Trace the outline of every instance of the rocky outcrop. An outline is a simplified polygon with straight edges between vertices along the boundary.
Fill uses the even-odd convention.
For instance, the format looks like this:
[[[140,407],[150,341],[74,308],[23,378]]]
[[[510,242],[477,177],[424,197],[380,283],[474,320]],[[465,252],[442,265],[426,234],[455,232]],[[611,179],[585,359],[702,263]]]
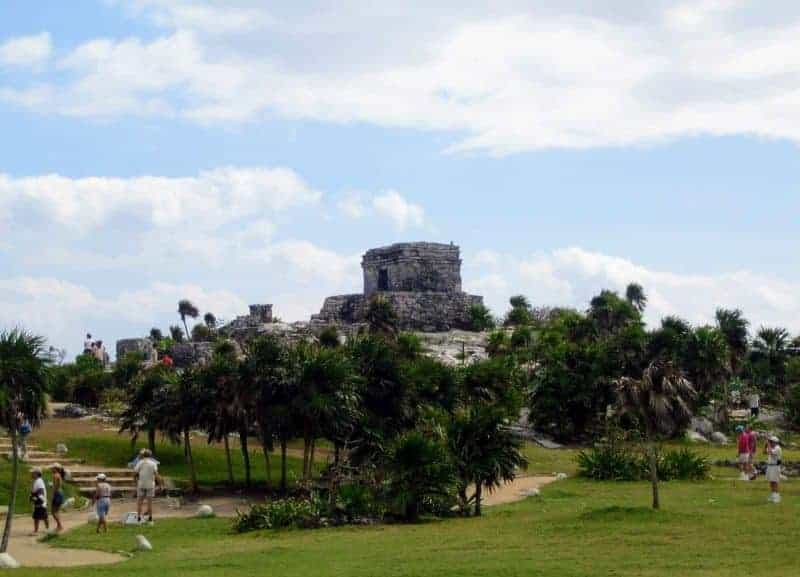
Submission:
[[[213,353],[213,343],[209,342],[185,342],[183,343],[175,343],[170,351],[174,366],[177,368],[187,368],[193,365],[200,364],[205,364],[210,361]]]
[[[155,349],[151,340],[147,338],[131,338],[118,340],[116,344],[116,356],[117,360],[122,360],[128,353],[140,353],[143,357],[145,361],[155,361],[157,356]]]

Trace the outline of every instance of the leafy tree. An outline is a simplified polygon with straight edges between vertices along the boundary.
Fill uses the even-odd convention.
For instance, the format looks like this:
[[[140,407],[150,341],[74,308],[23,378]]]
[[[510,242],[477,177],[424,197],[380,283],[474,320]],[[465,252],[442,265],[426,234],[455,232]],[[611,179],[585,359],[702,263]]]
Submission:
[[[713,397],[716,390],[723,389],[722,397],[723,421],[726,417],[724,412],[727,405],[727,384],[730,373],[729,359],[730,355],[725,336],[716,328],[706,326],[695,329],[691,334],[687,342],[687,349],[684,368],[698,395],[699,405],[704,405]]]
[[[195,319],[199,317],[199,309],[190,301],[186,299],[181,299],[178,304],[178,313],[184,326],[185,334],[190,335],[186,319],[188,317]]]
[[[530,309],[530,303],[526,296],[522,295],[515,295],[509,298],[509,302],[512,308],[519,308]]]
[[[337,329],[333,326],[327,326],[320,332],[319,339],[320,346],[327,348],[336,348],[340,345],[339,336]]]
[[[600,335],[607,335],[620,330],[629,323],[641,323],[641,313],[630,301],[621,298],[615,291],[604,290],[592,299],[587,315]]]
[[[680,370],[667,361],[657,361],[650,364],[639,379],[623,377],[616,381],[617,407],[617,414],[633,419],[647,446],[647,453],[650,469],[650,477],[652,488],[652,508],[660,509],[658,467],[658,444],[664,437],[672,435],[691,414],[690,404],[696,394],[693,387]]]
[[[527,468],[528,461],[522,453],[522,442],[513,435],[505,424],[517,415],[511,409],[512,405],[479,403],[470,404],[455,413],[449,423],[447,433],[448,447],[458,475],[459,503],[463,512],[473,503],[475,515],[480,517],[483,490],[492,491],[503,483],[513,481],[518,468]],[[474,485],[474,494],[470,497],[466,496],[469,484]]]
[[[149,338],[153,343],[157,343],[161,341],[164,337],[162,332],[159,328],[153,327],[149,333]]]
[[[207,312],[203,317],[205,325],[209,330],[213,332],[217,327],[217,319],[213,313]]]
[[[471,305],[468,311],[469,325],[470,330],[479,332],[482,331],[494,329],[496,322],[489,309],[483,303]]]
[[[111,380],[114,387],[125,390],[132,386],[135,379],[143,369],[144,365],[144,358],[142,354],[138,352],[132,352],[127,354],[122,358],[117,360],[111,375]]]
[[[169,366],[159,363],[139,372],[132,381],[132,385],[126,391],[126,408],[123,412],[120,419],[120,432],[130,432],[132,444],[135,444],[141,432],[146,432],[148,439],[148,445],[151,452],[155,453],[155,440],[161,417],[157,400],[161,390],[171,385],[175,379],[175,374]]]
[[[754,378],[762,382],[758,383],[773,397],[779,397],[784,391],[786,380],[786,366],[790,336],[787,330],[782,328],[760,327],[752,344],[751,362],[753,366]]]
[[[180,326],[176,325],[172,325],[169,327],[170,333],[170,338],[176,343],[183,343],[185,339],[185,335],[183,330]]]
[[[194,325],[191,332],[191,340],[195,342],[208,342],[212,340],[213,336],[212,330],[206,325],[198,323],[199,324]]]
[[[730,356],[729,364],[734,377],[739,376],[742,365],[745,361],[749,346],[748,337],[748,330],[749,322],[745,319],[741,310],[737,309],[731,309],[717,308],[716,313],[717,329],[722,333],[725,338],[728,348]]]
[[[639,283],[630,283],[626,289],[626,299],[640,314],[644,311],[648,300],[643,288]]]
[[[413,430],[400,435],[393,443],[388,453],[387,468],[389,483],[389,491],[403,518],[409,522],[416,522],[426,502],[449,499],[454,493],[454,471],[445,446],[440,440],[430,437],[419,431]]]
[[[493,358],[496,357],[501,356],[509,352],[511,345],[510,340],[506,332],[502,330],[496,330],[490,333],[487,340],[486,350],[488,355]]]
[[[515,326],[526,325],[530,323],[532,318],[530,303],[526,297],[522,295],[511,296],[509,301],[511,308],[506,315],[504,322],[504,326]]]
[[[662,319],[660,328],[651,333],[648,348],[650,357],[654,359],[661,359],[668,360],[677,365],[682,365],[687,351],[688,341],[692,333],[692,329],[688,322],[676,316],[669,316]]]
[[[13,330],[0,332],[0,424],[9,431],[12,447],[12,465],[10,494],[2,540],[0,544],[0,553],[7,553],[15,509],[19,478],[19,454],[17,436],[20,425],[27,420],[31,426],[36,427],[45,418],[47,407],[47,399],[48,369],[51,361],[46,351],[44,338],[14,328]]]
[[[98,407],[102,392],[111,386],[112,382],[111,375],[106,372],[102,361],[91,355],[79,355],[76,359],[73,373],[67,385],[71,402],[93,407]]]

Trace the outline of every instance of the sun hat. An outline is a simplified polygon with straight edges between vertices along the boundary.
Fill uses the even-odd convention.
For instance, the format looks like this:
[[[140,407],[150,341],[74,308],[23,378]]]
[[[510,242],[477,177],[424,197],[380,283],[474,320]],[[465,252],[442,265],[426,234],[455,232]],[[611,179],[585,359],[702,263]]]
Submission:
[[[100,481],[104,481],[108,478],[107,477],[104,473],[100,473],[96,476],[96,480]]]
[[[59,470],[63,468],[61,464],[57,462],[55,462],[50,466],[50,470]]]
[[[42,475],[42,471],[40,468],[36,467],[30,469],[31,474],[37,474],[41,476]]]
[[[780,440],[777,436],[773,435],[768,438],[769,442],[776,444],[780,444]]]

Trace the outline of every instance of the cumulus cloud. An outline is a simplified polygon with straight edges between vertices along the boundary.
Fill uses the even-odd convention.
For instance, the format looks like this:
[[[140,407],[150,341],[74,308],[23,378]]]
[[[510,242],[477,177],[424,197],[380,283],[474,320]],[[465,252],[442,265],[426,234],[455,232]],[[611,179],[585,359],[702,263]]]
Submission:
[[[341,196],[337,202],[337,207],[341,213],[350,218],[357,219],[363,218],[367,213],[367,208],[364,203],[364,196],[361,192],[350,191]]]
[[[424,210],[422,206],[407,201],[398,191],[390,190],[374,197],[372,201],[372,206],[376,213],[392,221],[395,227],[399,231],[403,231],[410,227],[422,227],[425,221],[424,216]]]
[[[46,31],[39,34],[27,36],[13,37],[0,44],[0,67],[4,66],[37,67],[49,59],[52,52],[52,45],[50,35]]]
[[[495,155],[540,148],[613,146],[649,142],[697,134],[751,134],[800,140],[800,65],[795,39],[800,31],[800,9],[793,2],[776,2],[766,14],[756,0],[701,0],[680,3],[620,1],[612,12],[589,3],[504,0],[495,3],[449,2],[368,6],[355,0],[338,3],[335,10],[326,3],[265,5],[256,1],[220,2],[133,0],[117,3],[160,27],[155,38],[92,39],[69,50],[58,60],[61,74],[44,84],[37,81],[0,87],[0,98],[23,106],[79,116],[153,115],[184,118],[199,122],[257,122],[271,114],[339,123],[366,122],[384,126],[444,131],[457,135],[449,150],[485,150]]]
[[[241,168],[229,167],[200,172],[197,176],[176,178],[149,176],[129,178],[91,177],[76,179],[54,174],[50,175],[15,178],[0,172],[0,196],[11,210],[29,205],[59,224],[78,229],[85,230],[103,225],[113,216],[125,212],[135,214],[155,227],[170,227],[188,222],[197,228],[214,228],[238,219],[283,211],[296,206],[316,204],[321,197],[321,192],[312,189],[293,171],[283,168]]]
[[[678,315],[698,324],[713,323],[716,307],[741,308],[756,327],[761,324],[784,326],[798,333],[800,328],[800,284],[743,270],[712,275],[702,274],[685,274],[656,270],[637,264],[628,259],[590,251],[575,246],[522,258],[503,254],[492,264],[478,266],[466,259],[465,286],[468,290],[483,290],[489,305],[499,314],[508,308],[508,297],[518,293],[526,294],[535,306],[571,306],[585,310],[591,297],[606,288],[622,292],[629,283],[636,282],[644,287],[649,299],[645,317],[650,325],[657,325],[665,315]]]

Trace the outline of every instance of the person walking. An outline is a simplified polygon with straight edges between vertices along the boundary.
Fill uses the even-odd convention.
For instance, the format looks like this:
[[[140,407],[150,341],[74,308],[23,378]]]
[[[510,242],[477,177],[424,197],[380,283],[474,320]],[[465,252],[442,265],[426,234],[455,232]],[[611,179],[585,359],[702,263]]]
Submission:
[[[771,494],[768,500],[776,504],[781,502],[780,490],[779,486],[781,473],[782,457],[782,451],[779,438],[773,435],[769,437],[765,450],[768,458],[767,465],[767,470],[766,477],[770,484]]]
[[[750,453],[749,467],[750,471],[750,480],[754,480],[758,475],[758,471],[755,465],[756,465],[758,448],[758,434],[749,423],[745,430],[749,437]]]
[[[52,480],[52,484],[53,494],[51,504],[51,514],[56,523],[56,531],[61,532],[63,527],[60,517],[60,511],[65,501],[65,495],[63,489],[63,485],[65,474],[63,467],[59,463],[55,463],[51,466]]]
[[[33,505],[34,535],[38,534],[40,522],[44,521],[45,529],[49,529],[49,524],[47,508],[47,495],[46,486],[40,469],[36,468],[31,470],[31,476],[33,481],[30,499]]]
[[[30,423],[26,418],[21,419],[21,424],[18,429],[18,456],[23,461],[27,461],[28,456],[27,441],[28,436],[32,431],[32,427]]]
[[[104,533],[108,532],[107,518],[110,512],[112,489],[110,485],[107,481],[107,476],[103,473],[96,475],[96,484],[94,496],[95,508],[98,519],[96,531],[99,535],[101,528]]]
[[[147,503],[146,514],[149,522],[153,522],[153,509],[152,505],[155,494],[156,484],[158,476],[158,464],[152,457],[151,451],[143,448],[140,452],[140,458],[134,468],[135,476],[137,483],[137,519],[140,524],[142,521],[142,512],[144,503]]]
[[[92,335],[89,333],[87,333],[86,338],[84,342],[84,346],[83,355],[89,355],[93,354],[93,346]]]

